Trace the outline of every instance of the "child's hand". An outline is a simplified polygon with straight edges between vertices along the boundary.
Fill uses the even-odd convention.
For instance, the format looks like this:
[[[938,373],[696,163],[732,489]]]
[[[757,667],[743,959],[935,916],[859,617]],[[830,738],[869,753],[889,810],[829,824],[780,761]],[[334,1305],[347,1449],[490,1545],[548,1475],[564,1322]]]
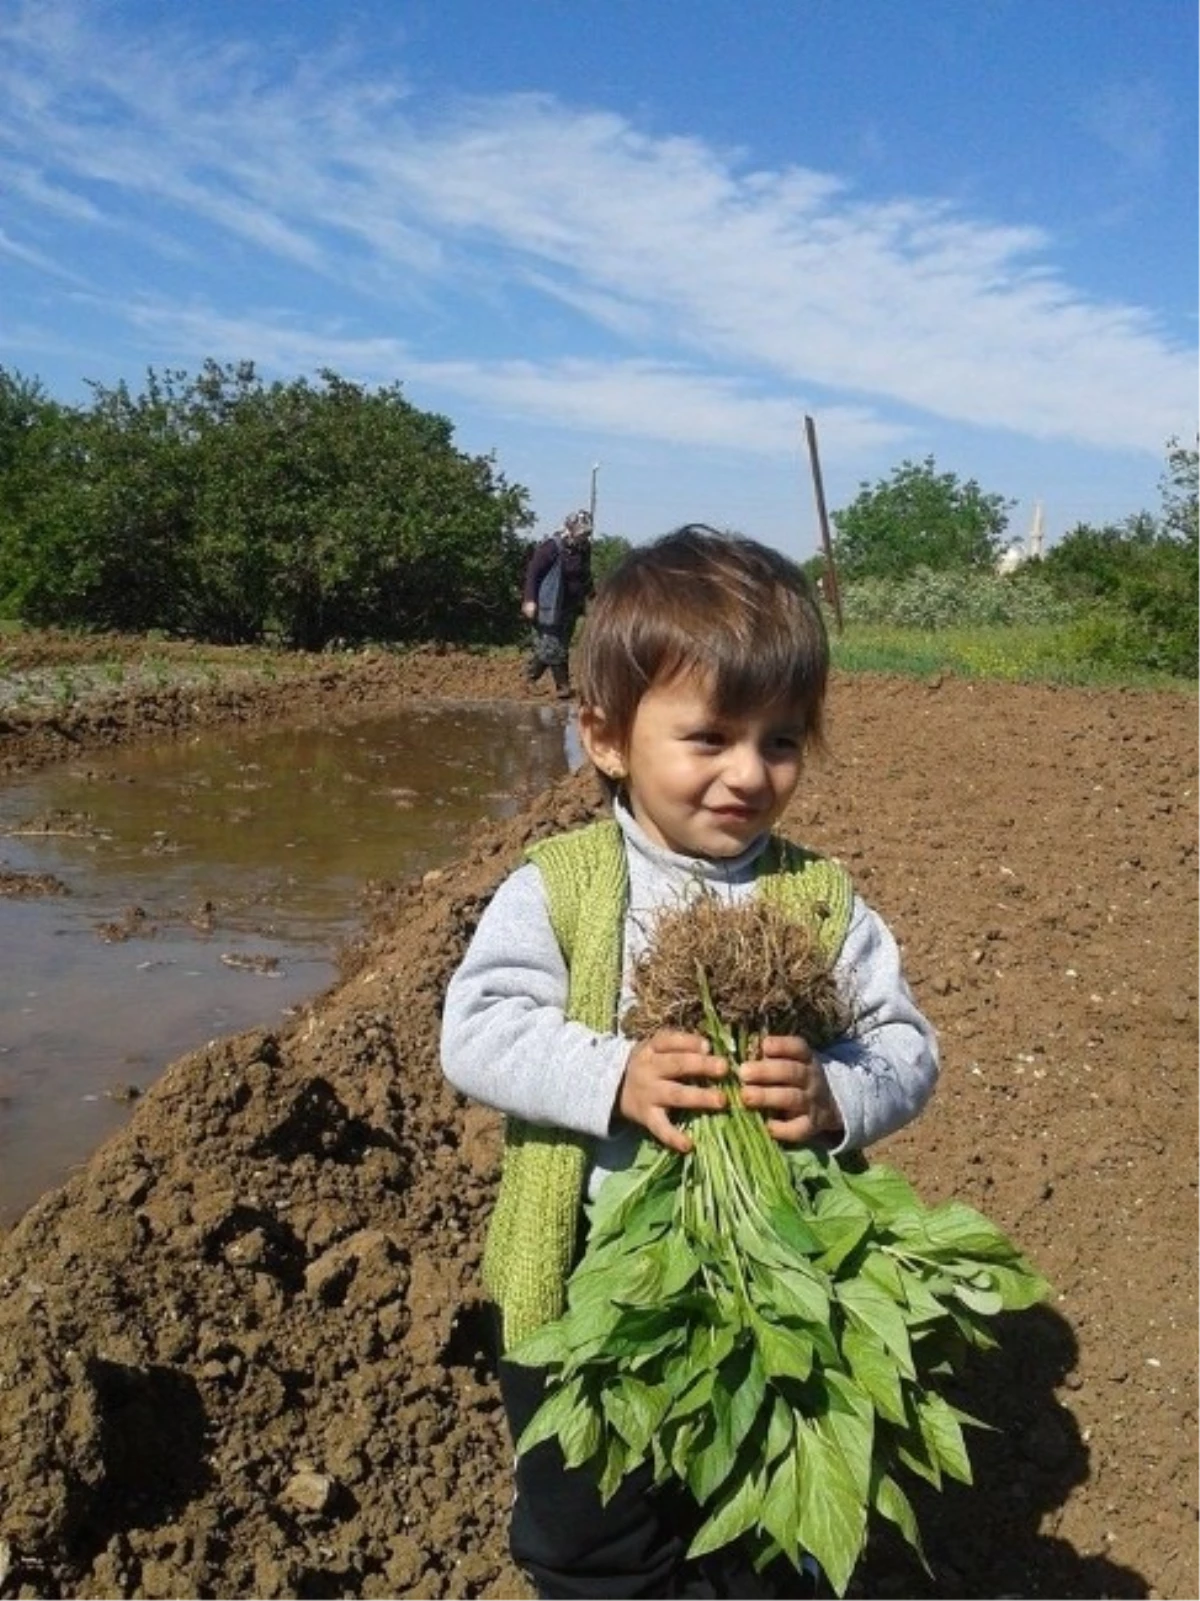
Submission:
[[[670,1119],[673,1110],[721,1111],[726,1105],[724,1092],[717,1088],[708,1088],[688,1081],[702,1079],[719,1080],[727,1074],[727,1062],[713,1055],[710,1046],[701,1036],[680,1031],[663,1030],[638,1044],[629,1057],[617,1102],[621,1115],[644,1127],[663,1144],[685,1155],[692,1149],[692,1139]]]
[[[769,1037],[760,1041],[760,1058],[744,1064],[740,1072],[744,1104],[765,1114],[768,1131],[779,1141],[796,1144],[821,1135],[842,1133],[841,1119],[822,1067],[805,1041],[798,1037]]]

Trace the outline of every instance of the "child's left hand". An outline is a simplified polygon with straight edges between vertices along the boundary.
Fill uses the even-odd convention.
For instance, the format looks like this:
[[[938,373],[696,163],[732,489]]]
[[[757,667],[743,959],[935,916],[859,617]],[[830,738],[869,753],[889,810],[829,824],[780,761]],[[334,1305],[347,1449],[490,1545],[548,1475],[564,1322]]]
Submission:
[[[798,1037],[768,1036],[761,1040],[758,1058],[743,1065],[740,1072],[744,1104],[763,1112],[769,1132],[780,1142],[799,1143],[820,1136],[841,1136],[841,1118],[822,1067],[807,1042]]]

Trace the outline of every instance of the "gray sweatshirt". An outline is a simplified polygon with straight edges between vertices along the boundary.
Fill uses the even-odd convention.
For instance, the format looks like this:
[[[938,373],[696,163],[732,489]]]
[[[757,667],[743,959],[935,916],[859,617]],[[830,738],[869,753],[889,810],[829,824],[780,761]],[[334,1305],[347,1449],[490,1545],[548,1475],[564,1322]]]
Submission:
[[[453,1087],[477,1102],[537,1124],[554,1125],[593,1137],[595,1143],[588,1187],[592,1199],[607,1175],[629,1165],[645,1131],[628,1123],[616,1110],[622,1077],[634,1042],[618,1034],[601,1034],[566,1017],[567,967],[550,923],[543,881],[536,865],[524,864],[498,887],[446,992],[441,1037],[442,1068]],[[848,933],[833,971],[841,989],[853,1002],[856,1032],[819,1053],[846,1134],[837,1149],[863,1148],[907,1124],[920,1112],[937,1082],[938,1052],[935,1031],[916,1006],[902,971],[896,942],[881,918],[855,894]],[[754,892],[755,862],[768,842],[765,835],[734,859],[709,860],[678,855],[652,844],[619,800],[613,809],[625,842],[631,892],[624,930],[622,1013],[632,998],[628,982],[656,908],[680,904],[703,889],[734,901]]]

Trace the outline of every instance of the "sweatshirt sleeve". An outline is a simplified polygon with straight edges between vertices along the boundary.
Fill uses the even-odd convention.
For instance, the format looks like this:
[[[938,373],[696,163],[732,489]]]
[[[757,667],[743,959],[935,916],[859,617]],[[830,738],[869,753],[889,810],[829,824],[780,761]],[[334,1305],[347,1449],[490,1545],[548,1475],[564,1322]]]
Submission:
[[[501,884],[481,918],[463,960],[449,983],[444,1003],[441,1036],[441,1058],[444,1074],[455,1088],[475,1101],[537,1124],[553,1125],[598,1138],[608,1135],[632,1042],[616,1034],[601,1034],[566,1018],[567,970],[549,919],[541,876],[536,867],[527,863]]]
[[[820,1054],[830,1088],[840,1111],[845,1135],[836,1150],[865,1148],[915,1119],[933,1093],[939,1071],[938,1041],[934,1029],[916,1005],[902,971],[897,942],[881,918],[856,895],[849,931],[835,967],[835,976],[852,1005],[856,1024],[852,1033]]]

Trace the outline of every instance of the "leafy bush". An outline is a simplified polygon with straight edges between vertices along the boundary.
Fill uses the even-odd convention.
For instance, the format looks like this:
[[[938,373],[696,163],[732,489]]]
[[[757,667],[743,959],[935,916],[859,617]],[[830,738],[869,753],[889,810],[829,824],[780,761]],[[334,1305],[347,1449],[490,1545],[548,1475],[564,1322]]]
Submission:
[[[1075,634],[1078,648],[1092,660],[1112,666],[1149,669],[1183,677],[1195,677],[1200,646],[1200,609],[1197,596],[1198,566],[1196,533],[1185,529],[1181,537],[1143,515],[1118,526],[1095,529],[1081,525],[1049,552],[1044,564],[1049,583],[1075,606],[1080,619]]]
[[[1066,622],[1073,614],[1073,606],[1058,595],[1036,572],[1026,569],[1011,576],[968,570],[934,572],[923,568],[900,580],[872,578],[849,584],[842,591],[842,612],[846,622],[885,624],[929,630],[975,625],[980,626],[1028,625]]]

